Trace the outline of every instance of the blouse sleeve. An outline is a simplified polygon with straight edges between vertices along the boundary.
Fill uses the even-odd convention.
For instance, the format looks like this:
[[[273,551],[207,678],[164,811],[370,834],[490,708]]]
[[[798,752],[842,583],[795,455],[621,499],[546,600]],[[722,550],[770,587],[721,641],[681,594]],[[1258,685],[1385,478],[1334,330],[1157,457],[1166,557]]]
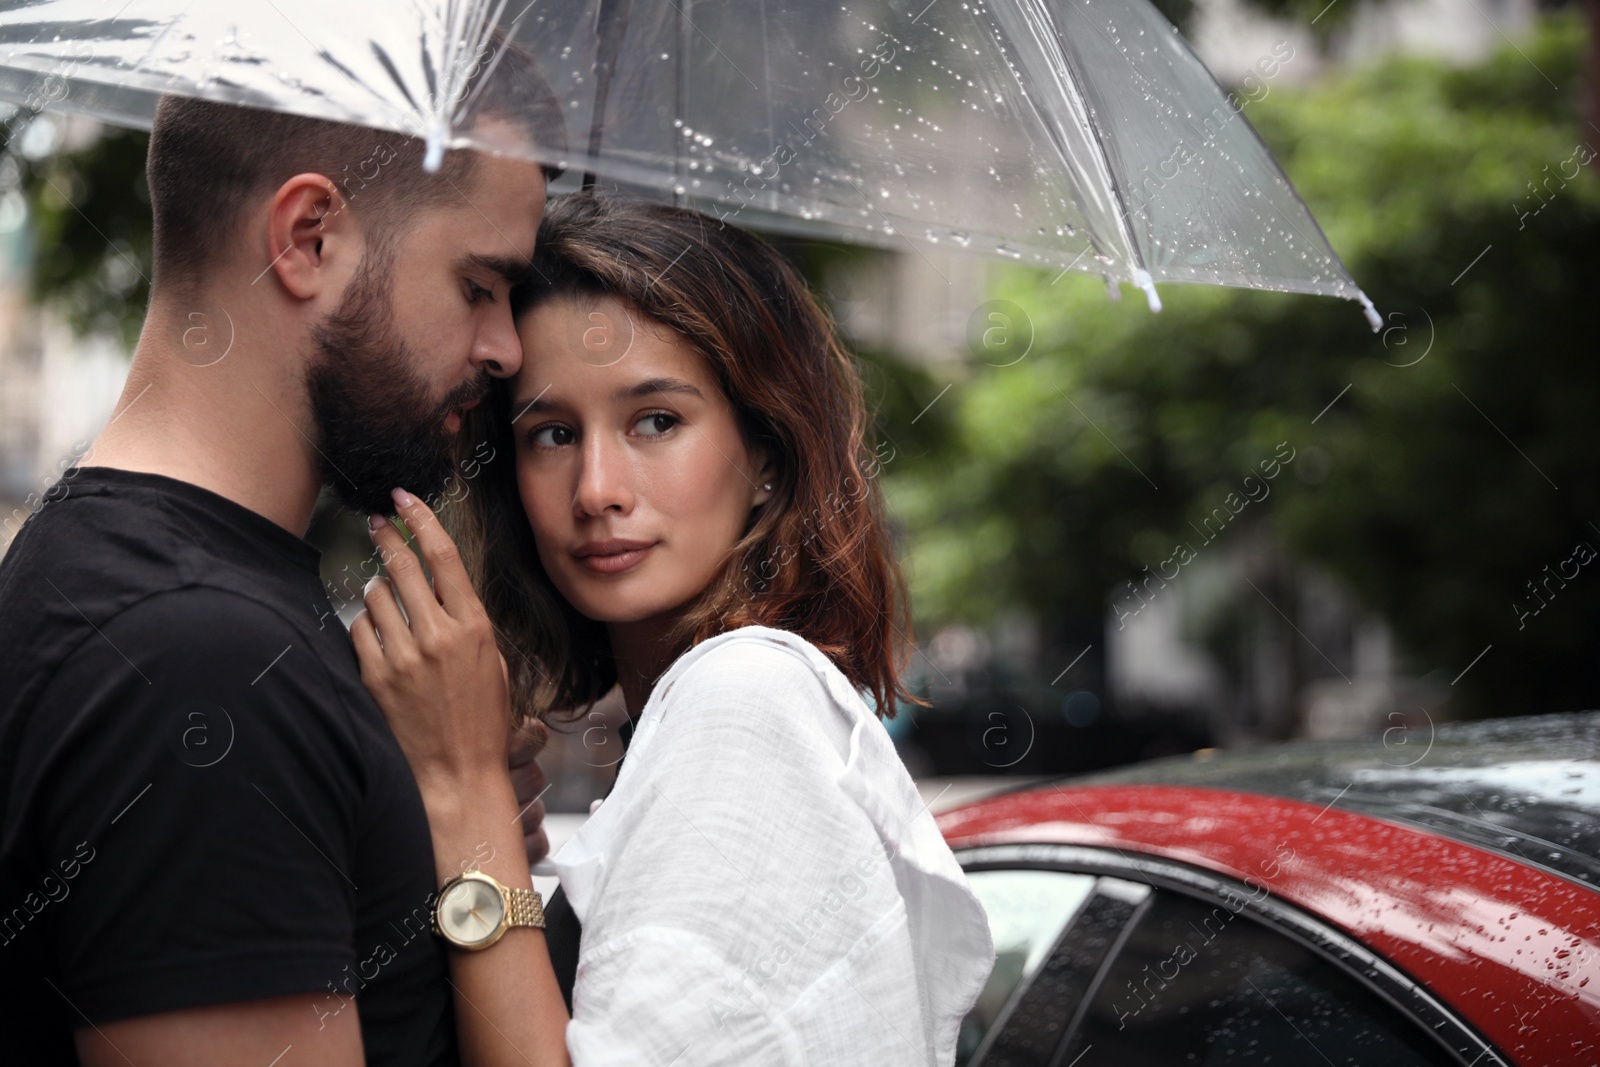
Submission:
[[[920,1012],[903,901],[882,840],[870,819],[839,785],[848,757],[852,715],[838,707],[814,669],[795,651],[770,641],[738,640],[709,652],[673,682],[644,759],[630,767],[601,810],[613,825],[602,878],[585,921],[568,1041],[574,1064],[801,1064],[849,1061],[907,1062],[925,1059],[920,1028],[901,1034]]]

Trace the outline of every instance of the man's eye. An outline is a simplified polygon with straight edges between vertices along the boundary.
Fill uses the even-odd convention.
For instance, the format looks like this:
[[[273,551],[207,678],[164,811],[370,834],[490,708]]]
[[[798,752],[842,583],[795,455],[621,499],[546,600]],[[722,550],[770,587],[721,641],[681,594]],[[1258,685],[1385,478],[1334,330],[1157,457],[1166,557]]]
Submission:
[[[545,447],[559,447],[570,444],[575,440],[575,436],[568,427],[557,425],[549,425],[530,431],[528,435],[528,440],[535,445]]]
[[[484,299],[493,302],[494,298],[492,291],[481,286],[469,279],[467,282],[469,298],[469,302],[476,303]]]
[[[636,429],[644,436],[657,436],[667,433],[681,421],[677,416],[659,412],[642,416],[635,425]]]

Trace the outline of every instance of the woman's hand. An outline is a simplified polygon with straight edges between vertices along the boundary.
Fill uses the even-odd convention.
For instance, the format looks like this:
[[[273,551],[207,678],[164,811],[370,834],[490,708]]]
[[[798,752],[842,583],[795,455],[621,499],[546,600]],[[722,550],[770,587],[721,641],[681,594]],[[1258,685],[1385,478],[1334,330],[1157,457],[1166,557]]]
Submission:
[[[422,555],[420,562],[394,525],[373,515],[371,533],[390,577],[371,581],[365,593],[366,608],[350,627],[365,682],[404,749],[426,806],[438,883],[475,868],[513,889],[532,889],[524,831],[508,764],[512,725],[507,669],[485,610],[474,591],[454,545],[427,506],[397,488],[394,495],[398,514],[413,534]],[[540,928],[513,927],[487,952],[449,952],[461,1062],[474,1065],[570,1064],[565,1045],[566,1011]],[[421,563],[433,574],[431,586]]]
[[[351,633],[360,662],[362,680],[377,701],[406,755],[426,801],[459,797],[497,781],[506,790],[509,742],[513,726],[505,662],[496,644],[492,624],[470,581],[455,545],[427,505],[399,489],[394,492],[397,513],[412,533],[421,552],[420,562],[395,525],[376,515],[371,518],[372,535],[389,577],[372,579],[365,590],[366,609],[352,623]],[[432,586],[421,568],[424,560],[432,574]]]

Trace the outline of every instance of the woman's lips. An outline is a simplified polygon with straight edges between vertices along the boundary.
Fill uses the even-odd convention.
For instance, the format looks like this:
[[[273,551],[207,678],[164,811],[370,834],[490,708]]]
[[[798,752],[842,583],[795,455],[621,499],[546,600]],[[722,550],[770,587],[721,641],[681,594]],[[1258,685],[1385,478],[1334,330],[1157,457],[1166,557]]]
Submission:
[[[651,543],[615,540],[606,542],[591,543],[581,546],[573,553],[580,564],[593,572],[603,574],[617,574],[636,566],[655,547]]]

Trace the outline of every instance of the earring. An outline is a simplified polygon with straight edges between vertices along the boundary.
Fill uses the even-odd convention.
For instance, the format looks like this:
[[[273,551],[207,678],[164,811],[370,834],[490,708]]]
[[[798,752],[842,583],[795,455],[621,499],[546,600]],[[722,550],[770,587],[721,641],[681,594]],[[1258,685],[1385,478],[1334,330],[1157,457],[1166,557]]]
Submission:
[[[763,490],[769,492],[773,491],[773,483],[768,482],[763,485]]]

